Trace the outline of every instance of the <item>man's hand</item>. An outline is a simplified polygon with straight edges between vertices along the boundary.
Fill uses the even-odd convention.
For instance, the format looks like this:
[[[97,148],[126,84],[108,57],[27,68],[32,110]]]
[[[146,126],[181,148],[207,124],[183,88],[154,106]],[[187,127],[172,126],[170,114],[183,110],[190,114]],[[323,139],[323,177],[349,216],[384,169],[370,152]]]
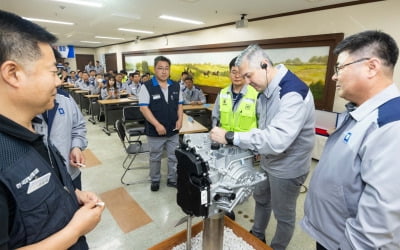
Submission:
[[[158,134],[158,135],[163,136],[161,135],[166,135],[166,131],[165,127],[161,124],[157,124],[159,125],[155,126],[156,130]]]
[[[85,165],[85,159],[84,155],[79,147],[74,147],[71,151],[69,156],[70,164],[71,166],[79,168],[80,167],[79,164]]]
[[[227,142],[225,138],[225,135],[227,131],[219,127],[214,127],[210,132],[210,136],[212,141],[222,144],[227,144]]]

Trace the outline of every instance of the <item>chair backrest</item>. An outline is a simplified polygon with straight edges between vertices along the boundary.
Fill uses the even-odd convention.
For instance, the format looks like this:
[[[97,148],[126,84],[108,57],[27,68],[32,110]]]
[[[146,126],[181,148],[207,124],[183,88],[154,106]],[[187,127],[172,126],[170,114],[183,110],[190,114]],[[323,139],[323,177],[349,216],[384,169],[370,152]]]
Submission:
[[[121,120],[116,120],[115,123],[115,128],[119,137],[121,141],[124,145],[125,147],[125,142],[126,134],[125,127],[123,125]]]
[[[140,107],[138,106],[127,106],[123,107],[123,117],[122,119],[123,123],[130,122],[130,121],[137,122],[143,122],[145,119],[143,115],[140,110]]]

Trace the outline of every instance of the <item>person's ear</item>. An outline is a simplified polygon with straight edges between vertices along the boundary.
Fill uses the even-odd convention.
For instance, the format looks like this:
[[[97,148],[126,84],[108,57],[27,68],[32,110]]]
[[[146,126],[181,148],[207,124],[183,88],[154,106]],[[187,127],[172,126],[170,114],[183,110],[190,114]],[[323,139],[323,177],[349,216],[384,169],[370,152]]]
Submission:
[[[5,62],[0,66],[0,76],[6,83],[11,85],[15,87],[19,86],[19,82],[21,81],[22,75],[23,73],[21,67],[15,62],[10,60]]]
[[[383,69],[382,66],[382,61],[377,58],[372,58],[367,62],[369,75],[371,77],[375,76],[378,72],[379,71]]]

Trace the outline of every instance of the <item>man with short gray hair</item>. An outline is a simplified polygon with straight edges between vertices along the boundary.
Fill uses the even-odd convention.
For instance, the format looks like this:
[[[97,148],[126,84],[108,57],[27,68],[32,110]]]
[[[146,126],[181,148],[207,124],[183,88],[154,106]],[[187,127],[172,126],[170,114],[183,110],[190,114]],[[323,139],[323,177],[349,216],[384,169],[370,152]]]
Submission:
[[[314,113],[315,113],[313,96],[307,85],[281,64],[273,66],[272,62],[265,51],[257,45],[250,45],[237,57],[236,64],[239,68],[240,73],[248,84],[255,88],[260,94],[257,105],[258,128],[254,128],[247,132],[239,132],[227,131],[216,126],[211,132],[211,139],[219,143],[235,145],[241,148],[253,150],[261,156],[261,167],[265,172],[268,178],[256,186],[254,193],[254,198],[256,202],[255,209],[254,224],[250,232],[265,242],[265,231],[270,219],[271,211],[273,211],[277,222],[277,228],[270,245],[275,250],[285,250],[293,235],[296,217],[296,202],[302,185],[307,177],[311,161],[311,154],[314,144]]]

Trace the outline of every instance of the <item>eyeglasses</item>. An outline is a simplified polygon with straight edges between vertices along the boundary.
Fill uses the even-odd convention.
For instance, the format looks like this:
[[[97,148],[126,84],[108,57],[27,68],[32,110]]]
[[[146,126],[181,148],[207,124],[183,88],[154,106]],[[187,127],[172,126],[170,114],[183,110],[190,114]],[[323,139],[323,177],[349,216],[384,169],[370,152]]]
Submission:
[[[171,70],[167,67],[165,68],[159,67],[157,67],[156,70],[161,71],[168,71]]]
[[[234,71],[229,72],[233,75],[236,76],[240,76],[240,72],[238,71],[232,70]]]
[[[351,65],[352,64],[358,63],[366,60],[368,60],[371,58],[362,58],[360,59],[359,59],[349,63],[341,65],[335,65],[334,72],[335,70],[335,75],[338,75],[339,71],[347,66]]]

